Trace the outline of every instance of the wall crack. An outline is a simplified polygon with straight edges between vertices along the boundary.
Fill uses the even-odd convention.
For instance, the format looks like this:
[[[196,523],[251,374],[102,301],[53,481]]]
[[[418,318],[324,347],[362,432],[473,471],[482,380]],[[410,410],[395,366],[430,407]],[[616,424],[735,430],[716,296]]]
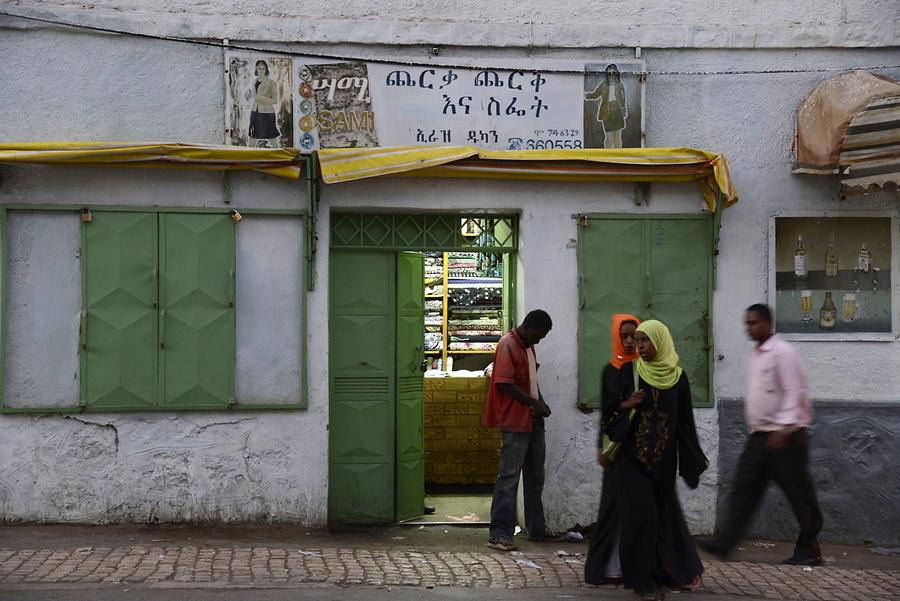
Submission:
[[[114,436],[114,447],[117,455],[119,448],[119,438],[118,431],[115,425],[111,423],[107,423],[105,424],[88,421],[74,416],[66,415],[63,419],[70,419],[81,423],[87,425],[98,427],[104,429],[111,429]]]

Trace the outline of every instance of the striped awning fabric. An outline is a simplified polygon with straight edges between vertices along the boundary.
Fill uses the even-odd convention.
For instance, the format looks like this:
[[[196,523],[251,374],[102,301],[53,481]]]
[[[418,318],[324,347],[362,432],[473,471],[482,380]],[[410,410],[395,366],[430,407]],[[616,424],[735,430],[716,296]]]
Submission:
[[[0,143],[0,163],[14,164],[77,165],[116,167],[180,168],[214,170],[254,170],[291,179],[299,179],[301,170],[300,151],[293,148],[269,149],[206,145],[174,144],[154,144],[119,142],[21,142],[17,143]]]
[[[848,194],[855,194],[885,190],[897,190],[900,183],[900,95],[874,101],[852,118],[842,143],[839,161],[842,191]]]
[[[595,149],[559,150],[495,151],[469,146],[453,146],[433,147],[410,146],[357,149],[327,149],[318,151],[322,177],[326,183],[336,183],[386,175],[412,177],[517,179],[571,181],[678,182],[695,181],[699,183],[708,208],[714,211],[716,194],[721,193],[727,207],[738,200],[732,181],[727,159],[722,155],[691,148]]]

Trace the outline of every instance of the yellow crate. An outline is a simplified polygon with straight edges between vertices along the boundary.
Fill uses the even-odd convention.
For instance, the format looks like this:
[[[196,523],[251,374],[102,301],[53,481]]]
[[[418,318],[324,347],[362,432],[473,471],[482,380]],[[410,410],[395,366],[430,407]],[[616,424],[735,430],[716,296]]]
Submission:
[[[424,440],[431,440],[446,439],[446,432],[444,428],[431,427],[433,428],[426,429],[424,433]]]
[[[435,463],[439,463],[443,460],[445,451],[455,451],[458,447],[458,441],[442,439],[436,439],[431,441],[432,449],[432,454],[429,460]]]
[[[446,427],[448,426],[453,427],[464,424],[458,424],[458,420],[462,418],[462,416],[458,417],[454,415],[437,414],[432,416],[433,424],[434,427]]]

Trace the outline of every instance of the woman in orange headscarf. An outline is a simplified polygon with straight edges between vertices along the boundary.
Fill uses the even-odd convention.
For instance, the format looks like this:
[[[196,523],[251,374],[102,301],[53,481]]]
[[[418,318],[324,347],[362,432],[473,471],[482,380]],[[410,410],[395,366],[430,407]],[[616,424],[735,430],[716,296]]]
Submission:
[[[640,321],[637,317],[627,314],[613,314],[611,331],[612,355],[610,362],[603,368],[601,384],[601,407],[600,430],[598,438],[598,462],[604,469],[600,505],[595,533],[591,540],[589,551],[585,565],[585,581],[591,584],[604,584],[622,582],[622,573],[619,558],[619,533],[620,529],[616,499],[616,491],[613,464],[603,452],[602,441],[604,426],[608,418],[614,412],[607,409],[609,404],[617,405],[619,399],[615,384],[622,366],[638,358],[634,336]]]

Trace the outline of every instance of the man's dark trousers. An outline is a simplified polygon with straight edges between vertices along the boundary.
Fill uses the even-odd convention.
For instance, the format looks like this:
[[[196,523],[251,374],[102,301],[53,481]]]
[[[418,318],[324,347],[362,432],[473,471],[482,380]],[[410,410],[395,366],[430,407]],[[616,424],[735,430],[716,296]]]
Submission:
[[[544,464],[546,451],[543,420],[535,420],[533,432],[502,432],[502,444],[499,470],[494,489],[491,510],[490,541],[512,542],[517,521],[516,500],[520,472],[523,478],[525,523],[529,538],[541,538],[545,532],[544,512],[541,498],[545,479]]]
[[[717,538],[729,548],[733,548],[746,531],[770,481],[774,480],[786,495],[800,526],[800,533],[796,542],[793,558],[799,559],[812,559],[822,557],[816,537],[823,526],[823,520],[808,467],[808,437],[805,427],[790,434],[784,447],[775,450],[768,446],[768,432],[756,432],[751,435],[740,458],[729,500],[728,512],[722,529]]]

